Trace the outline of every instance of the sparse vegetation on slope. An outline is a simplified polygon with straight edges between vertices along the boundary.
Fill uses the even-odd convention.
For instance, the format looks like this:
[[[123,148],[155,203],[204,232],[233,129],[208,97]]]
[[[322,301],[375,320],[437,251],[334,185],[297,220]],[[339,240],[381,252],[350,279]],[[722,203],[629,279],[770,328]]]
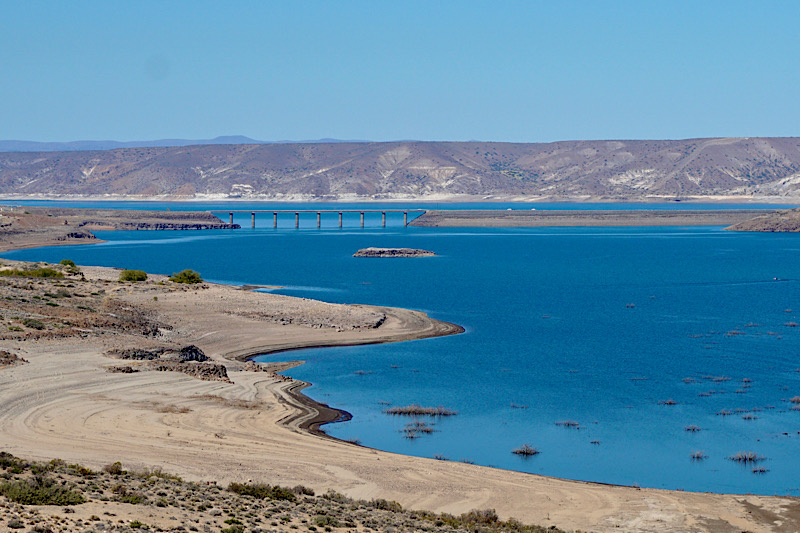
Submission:
[[[98,471],[57,460],[44,463],[26,461],[0,451],[0,477],[5,478],[0,484],[0,526],[38,531],[82,531],[91,526],[93,531],[129,532],[138,530],[175,531],[260,532],[301,530],[330,532],[341,527],[348,530],[386,532],[404,531],[492,533],[537,533],[562,531],[553,526],[547,528],[523,524],[514,519],[502,520],[493,509],[474,510],[458,515],[405,509],[397,502],[383,499],[361,500],[351,499],[331,489],[319,496],[310,488],[300,485],[290,488],[258,482],[232,483],[226,490],[214,484],[186,482],[159,469],[139,471],[126,470],[121,463],[111,463]],[[103,516],[93,516],[88,520],[76,518],[69,506],[102,502]],[[61,507],[39,514],[28,505],[56,505]]]
[[[617,141],[569,141],[549,143],[437,142],[331,143],[248,145],[215,145],[80,152],[0,153],[0,194],[87,195],[106,194],[187,197],[210,195],[284,198],[288,195],[332,199],[353,195],[372,198],[421,197],[436,195],[485,195],[565,197],[591,196],[608,199],[643,198],[655,196],[678,198],[698,195],[781,196],[800,193],[800,183],[788,178],[800,172],[800,154],[798,138],[764,138]],[[81,179],[88,168],[93,170],[93,180]]]

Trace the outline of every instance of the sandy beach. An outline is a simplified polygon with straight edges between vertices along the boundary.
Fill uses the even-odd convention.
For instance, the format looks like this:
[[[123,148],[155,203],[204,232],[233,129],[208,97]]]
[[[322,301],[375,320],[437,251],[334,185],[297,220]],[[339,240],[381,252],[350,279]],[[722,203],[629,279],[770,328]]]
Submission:
[[[99,302],[113,300],[115,308],[136,312],[134,323],[158,324],[160,335],[143,335],[128,328],[85,327],[75,333],[56,336],[33,332],[6,335],[0,346],[30,362],[0,369],[0,450],[33,459],[61,458],[97,468],[119,460],[128,468],[160,467],[190,480],[211,480],[221,483],[252,480],[291,486],[300,483],[321,492],[332,488],[351,497],[395,499],[406,507],[453,513],[493,507],[503,518],[514,517],[528,523],[587,531],[794,531],[800,528],[800,503],[796,498],[705,494],[621,487],[556,479],[460,463],[397,455],[342,442],[306,430],[325,410],[298,393],[306,384],[273,374],[270,367],[256,371],[243,361],[253,354],[299,347],[407,340],[460,332],[457,326],[435,321],[416,311],[354,305],[348,306],[240,290],[235,287],[207,284],[180,286],[155,275],[143,283],[119,283],[117,269],[81,267],[88,281],[63,284]],[[201,380],[182,373],[147,370],[143,361],[120,361],[104,355],[110,349],[187,345],[195,344],[216,363],[225,364],[229,381]],[[134,373],[110,373],[107,368],[124,363],[142,370]],[[289,351],[285,360],[297,359]]]

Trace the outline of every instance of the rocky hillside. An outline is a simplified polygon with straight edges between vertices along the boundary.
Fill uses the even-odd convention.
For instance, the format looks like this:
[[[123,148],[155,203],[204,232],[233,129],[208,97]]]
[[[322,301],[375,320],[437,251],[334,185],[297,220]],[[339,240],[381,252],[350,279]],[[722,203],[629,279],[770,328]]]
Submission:
[[[436,199],[457,197],[634,199],[652,197],[687,198],[695,196],[800,197],[800,138],[721,138],[668,141],[570,141],[542,144],[458,142],[324,143],[251,145],[247,144],[136,148],[102,151],[0,153],[0,194],[8,197],[65,196],[119,196],[191,198],[316,199],[370,198],[377,199],[406,198]]]

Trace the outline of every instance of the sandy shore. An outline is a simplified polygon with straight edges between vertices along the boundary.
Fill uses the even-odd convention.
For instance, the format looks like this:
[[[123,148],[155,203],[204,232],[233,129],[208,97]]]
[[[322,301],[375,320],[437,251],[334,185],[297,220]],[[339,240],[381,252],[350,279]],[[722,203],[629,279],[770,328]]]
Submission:
[[[629,226],[698,226],[702,225],[727,226],[752,219],[775,210],[743,209],[680,210],[492,210],[435,210],[429,211],[412,221],[410,225],[428,227],[604,227]]]
[[[49,459],[56,457],[98,467],[120,460],[129,469],[158,466],[191,480],[238,481],[254,480],[290,486],[301,483],[321,492],[331,488],[352,497],[394,499],[406,506],[458,514],[472,509],[495,508],[502,517],[512,516],[529,523],[592,531],[800,531],[800,502],[796,498],[702,494],[623,487],[568,481],[453,462],[404,456],[374,450],[315,435],[304,429],[330,413],[297,393],[305,384],[264,371],[252,371],[242,361],[252,354],[301,347],[417,339],[456,332],[458,328],[414,311],[366,306],[347,306],[245,291],[221,285],[177,286],[156,275],[144,284],[119,284],[117,269],[83,268],[88,281],[71,285],[87,294],[81,301],[112,299],[116,306],[160,326],[161,335],[153,337],[117,329],[85,328],[65,337],[10,338],[0,341],[0,348],[16,353],[30,362],[0,369],[0,449],[22,457]],[[205,381],[176,372],[142,371],[130,374],[110,373],[105,369],[121,362],[103,355],[109,348],[157,346],[195,344],[217,363],[226,364],[230,381]]]

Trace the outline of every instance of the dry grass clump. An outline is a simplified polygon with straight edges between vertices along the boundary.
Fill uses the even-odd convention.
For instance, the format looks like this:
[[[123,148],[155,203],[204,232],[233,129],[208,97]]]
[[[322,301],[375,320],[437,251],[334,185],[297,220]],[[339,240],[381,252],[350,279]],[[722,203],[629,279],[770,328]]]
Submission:
[[[796,396],[789,399],[789,402],[796,404],[800,404],[800,396]]]
[[[404,438],[413,439],[417,438],[422,435],[427,434],[435,433],[435,429],[431,426],[421,421],[416,421],[406,425],[400,430],[403,434]]]
[[[541,453],[541,451],[527,443],[516,449],[512,450],[513,454],[525,457],[535,456]]]
[[[750,451],[741,451],[729,457],[730,460],[743,464],[755,463],[760,462],[766,460],[766,457],[758,455],[756,452]]]
[[[690,455],[691,459],[694,461],[700,461],[706,459],[708,456],[701,450],[697,451],[693,451]]]
[[[386,409],[383,412],[390,415],[411,416],[453,416],[457,414],[457,412],[442,406],[434,407],[425,407],[418,404],[410,404],[412,405],[394,407]]]

